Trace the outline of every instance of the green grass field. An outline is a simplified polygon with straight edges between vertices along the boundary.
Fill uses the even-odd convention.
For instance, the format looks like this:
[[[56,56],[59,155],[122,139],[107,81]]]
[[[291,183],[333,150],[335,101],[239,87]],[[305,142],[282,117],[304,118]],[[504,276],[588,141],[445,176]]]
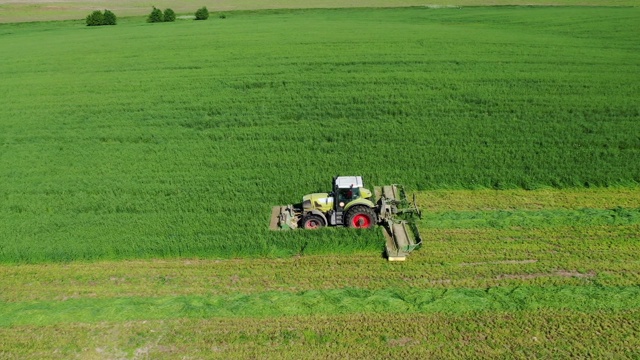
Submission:
[[[78,21],[1,26],[2,58],[0,157],[1,199],[0,262],[29,262],[191,256],[209,257],[274,256],[329,253],[377,248],[377,238],[366,233],[324,231],[312,234],[268,232],[269,207],[298,201],[304,193],[326,190],[334,174],[362,174],[370,185],[400,182],[415,190],[446,188],[510,188],[636,186],[640,180],[639,106],[640,80],[636,9],[590,8],[478,8],[461,9],[316,10],[242,14],[203,22],[186,21],[167,24],[147,24],[133,17],[112,28],[88,28]]]
[[[81,20],[0,24],[0,347],[0,358],[258,358],[415,358],[419,357],[516,358],[580,357],[633,358],[640,356],[640,262],[638,258],[640,231],[640,42],[640,9],[608,7],[467,7],[455,8],[316,9],[227,12],[227,18],[148,25],[142,17],[120,18],[118,26],[90,28]],[[362,174],[369,185],[403,182],[416,197],[425,214],[418,224],[426,243],[404,263],[389,263],[382,258],[383,240],[379,230],[324,229],[316,232],[269,232],[270,206],[297,202],[306,193],[329,190],[331,175]]]

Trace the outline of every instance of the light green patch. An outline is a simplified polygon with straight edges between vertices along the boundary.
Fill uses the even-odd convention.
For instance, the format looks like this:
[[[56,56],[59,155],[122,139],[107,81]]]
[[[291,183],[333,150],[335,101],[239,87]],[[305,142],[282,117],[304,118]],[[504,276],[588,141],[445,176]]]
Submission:
[[[474,190],[440,190],[416,192],[418,205],[426,211],[472,211],[495,210],[530,210],[553,209],[611,209],[620,207],[625,208],[640,208],[640,187],[615,187],[613,188],[574,188],[560,189],[547,188],[532,190],[515,189],[503,190],[478,189]]]
[[[238,294],[227,296],[186,296],[159,298],[77,299],[55,302],[1,303],[0,308],[0,326],[49,325],[57,323],[110,321],[114,322],[153,319],[232,317],[264,317],[350,314],[355,313],[426,313],[440,312],[453,314],[483,311],[516,311],[547,309],[569,309],[582,312],[630,310],[640,307],[640,287],[611,288],[599,287],[567,287],[532,287],[469,289],[462,288],[445,290],[435,289],[374,290],[352,289],[312,290],[298,293],[282,292],[270,292],[246,295]]]
[[[570,210],[561,209],[547,210],[515,210],[469,211],[425,212],[419,223],[421,227],[430,229],[434,228],[451,229],[478,228],[515,228],[519,229],[528,228],[535,228],[539,229],[569,226],[579,227],[592,226],[623,226],[640,224],[640,209],[627,209],[620,207],[608,210],[592,209]]]

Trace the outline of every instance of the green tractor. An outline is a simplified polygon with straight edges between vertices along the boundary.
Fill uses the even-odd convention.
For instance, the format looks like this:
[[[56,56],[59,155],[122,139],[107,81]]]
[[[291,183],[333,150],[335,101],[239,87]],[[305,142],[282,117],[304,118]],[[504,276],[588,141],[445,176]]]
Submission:
[[[395,185],[375,187],[373,193],[365,187],[361,176],[339,176],[333,178],[333,190],[329,193],[314,193],[304,196],[300,204],[273,207],[270,228],[274,230],[283,229],[317,229],[327,226],[342,226],[367,229],[379,225],[385,227],[386,251],[388,259],[392,261],[404,261],[407,255],[421,244],[421,239],[413,218],[416,214],[421,216],[414,197],[413,202],[409,202],[402,187]]]

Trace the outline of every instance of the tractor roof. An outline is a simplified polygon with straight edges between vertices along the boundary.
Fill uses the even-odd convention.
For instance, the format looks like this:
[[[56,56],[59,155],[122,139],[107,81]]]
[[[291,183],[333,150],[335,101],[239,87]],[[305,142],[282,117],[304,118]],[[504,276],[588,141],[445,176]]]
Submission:
[[[340,176],[336,178],[335,182],[338,188],[349,188],[353,187],[355,188],[359,188],[363,187],[363,181],[361,176]]]

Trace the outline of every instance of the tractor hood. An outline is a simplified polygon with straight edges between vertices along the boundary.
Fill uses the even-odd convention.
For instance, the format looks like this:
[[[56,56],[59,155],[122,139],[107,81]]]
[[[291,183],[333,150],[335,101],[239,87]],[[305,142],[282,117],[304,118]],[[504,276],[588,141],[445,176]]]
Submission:
[[[361,188],[360,191],[360,195],[361,197],[366,199],[371,198],[373,194],[372,193],[371,191],[365,188]]]
[[[334,198],[327,193],[314,193],[303,196],[303,200],[302,205],[304,210],[309,210],[316,209],[322,212],[327,212],[333,208],[333,204]]]

